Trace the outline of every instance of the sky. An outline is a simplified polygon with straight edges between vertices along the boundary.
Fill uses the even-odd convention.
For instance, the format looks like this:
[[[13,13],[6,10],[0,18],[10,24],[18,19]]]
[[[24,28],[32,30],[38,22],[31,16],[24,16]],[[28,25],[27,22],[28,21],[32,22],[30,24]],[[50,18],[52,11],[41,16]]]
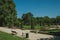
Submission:
[[[26,13],[31,12],[34,16],[35,17],[42,17],[46,16],[53,17],[60,16],[60,0],[14,0],[16,6],[17,14],[17,15],[20,19],[22,15]]]

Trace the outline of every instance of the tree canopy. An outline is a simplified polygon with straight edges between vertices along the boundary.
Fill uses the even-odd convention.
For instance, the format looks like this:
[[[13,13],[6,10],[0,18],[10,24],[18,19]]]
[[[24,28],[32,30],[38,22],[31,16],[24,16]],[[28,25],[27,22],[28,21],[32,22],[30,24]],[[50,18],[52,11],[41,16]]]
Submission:
[[[17,16],[16,17],[17,13],[16,15],[15,4],[13,1],[13,0],[0,0],[0,26],[14,26],[14,24],[16,20]]]

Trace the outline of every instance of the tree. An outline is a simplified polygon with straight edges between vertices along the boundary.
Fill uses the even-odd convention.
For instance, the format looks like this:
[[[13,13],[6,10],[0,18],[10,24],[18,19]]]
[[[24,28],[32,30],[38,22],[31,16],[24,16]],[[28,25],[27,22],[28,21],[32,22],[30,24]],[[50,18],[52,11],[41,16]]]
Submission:
[[[55,25],[56,21],[56,19],[55,18],[51,18],[50,21],[52,25]]]
[[[44,19],[44,23],[49,26],[50,22],[50,18],[47,16],[45,16]]]
[[[7,26],[14,26],[14,24],[17,18],[16,14],[15,5],[13,1],[14,0],[0,0],[0,26],[4,26],[2,25]]]
[[[33,16],[31,12],[27,12],[29,13],[23,14],[22,18],[24,25],[30,25],[31,19],[32,17],[33,19]]]
[[[22,18],[24,26],[25,25],[31,25],[31,29],[35,28],[34,27],[34,20],[33,22],[34,19],[33,14],[31,12],[27,12],[29,13],[23,14]]]
[[[37,24],[41,26],[44,25],[44,21],[43,17],[36,17],[37,23]]]
[[[57,16],[56,18],[56,22],[59,26],[60,24],[60,16]]]

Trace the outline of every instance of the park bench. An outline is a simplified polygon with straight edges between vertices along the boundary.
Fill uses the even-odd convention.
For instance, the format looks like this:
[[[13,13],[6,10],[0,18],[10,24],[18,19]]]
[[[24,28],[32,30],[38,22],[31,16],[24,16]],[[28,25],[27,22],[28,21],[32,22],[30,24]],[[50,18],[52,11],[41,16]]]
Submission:
[[[18,33],[15,31],[11,31],[12,33],[12,35],[16,35]]]

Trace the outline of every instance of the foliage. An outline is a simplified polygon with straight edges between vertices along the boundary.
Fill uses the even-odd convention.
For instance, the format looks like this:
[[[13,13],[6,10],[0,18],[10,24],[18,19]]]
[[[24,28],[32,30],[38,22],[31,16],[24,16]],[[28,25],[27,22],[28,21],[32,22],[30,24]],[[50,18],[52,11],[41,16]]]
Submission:
[[[31,29],[34,29],[34,23],[33,14],[31,12],[27,12],[29,13],[23,14],[22,19],[22,23],[23,21],[24,25],[31,25]]]
[[[7,26],[11,27],[15,25],[15,22],[17,18],[16,14],[15,5],[13,1],[14,0],[0,0],[0,26]]]

